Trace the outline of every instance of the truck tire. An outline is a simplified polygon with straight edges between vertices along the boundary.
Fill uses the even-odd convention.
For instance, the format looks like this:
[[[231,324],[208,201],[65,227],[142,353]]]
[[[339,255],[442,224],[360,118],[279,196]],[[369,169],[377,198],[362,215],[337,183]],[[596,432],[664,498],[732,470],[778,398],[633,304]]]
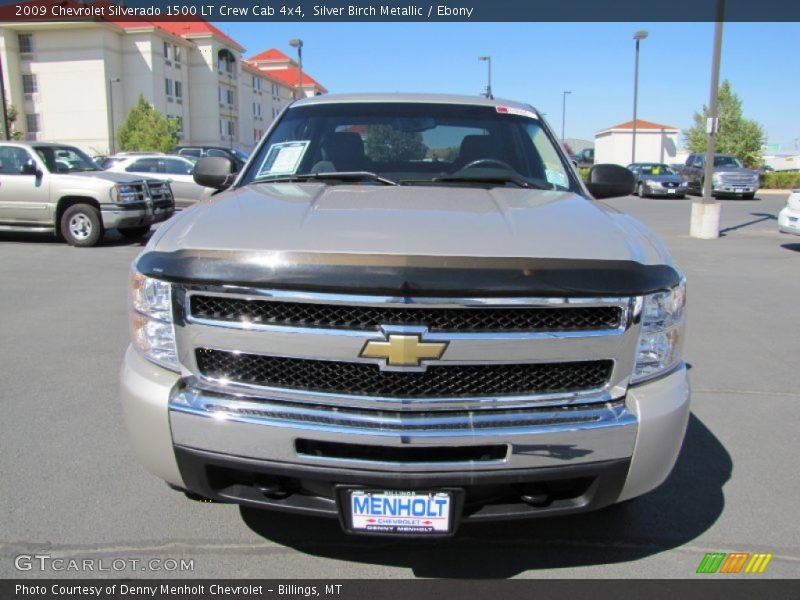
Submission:
[[[60,220],[60,233],[68,244],[78,247],[88,247],[96,245],[103,236],[103,226],[97,209],[88,204],[75,204],[66,209]]]
[[[640,181],[637,186],[636,191],[636,195],[641,198],[645,198],[646,196],[644,192],[644,188],[642,183]]]
[[[743,193],[742,198],[746,200],[750,200],[754,199],[755,195],[755,193],[747,193],[749,194],[744,194]]]
[[[132,240],[140,239],[141,238],[148,234],[151,228],[149,225],[139,227],[120,229],[118,231],[124,238]]]

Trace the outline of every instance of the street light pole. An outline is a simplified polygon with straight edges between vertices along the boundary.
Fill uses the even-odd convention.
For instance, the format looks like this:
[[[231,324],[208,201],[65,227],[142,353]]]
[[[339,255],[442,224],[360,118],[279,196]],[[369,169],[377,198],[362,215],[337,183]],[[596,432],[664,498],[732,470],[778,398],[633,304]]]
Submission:
[[[637,123],[638,86],[639,61],[640,41],[648,37],[648,32],[644,30],[641,30],[634,33],[635,45],[635,63],[634,86],[633,111],[632,134],[632,146],[631,163],[636,163],[635,154],[636,145]]]
[[[122,81],[119,77],[109,79],[109,104],[110,126],[110,155],[114,155],[116,152],[115,127],[114,114],[113,89],[113,84]]]
[[[302,84],[303,80],[302,75],[303,70],[302,61],[302,53],[303,41],[298,38],[294,38],[289,41],[290,46],[297,48],[298,58],[298,86],[296,98],[297,97],[303,98]]]
[[[717,0],[716,21],[715,26],[709,111],[709,116],[707,120],[707,144],[702,194],[700,202],[693,202],[690,226],[690,236],[705,239],[715,239],[719,237],[719,229],[721,205],[713,199],[713,173],[715,146],[715,137],[718,129],[717,112],[720,63],[724,12],[724,0]]]
[[[563,144],[565,137],[565,117],[566,99],[566,95],[571,94],[571,91],[562,91],[562,117],[561,140]]]
[[[489,99],[493,98],[491,83],[491,76],[492,72],[491,61],[492,61],[491,56],[482,56],[478,57],[478,61],[486,61],[488,65],[488,76],[485,97]]]

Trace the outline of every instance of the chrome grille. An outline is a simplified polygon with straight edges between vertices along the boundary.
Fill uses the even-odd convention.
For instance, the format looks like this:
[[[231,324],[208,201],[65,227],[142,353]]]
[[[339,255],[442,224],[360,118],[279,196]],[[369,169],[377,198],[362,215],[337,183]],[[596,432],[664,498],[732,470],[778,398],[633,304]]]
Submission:
[[[154,206],[168,205],[173,203],[173,197],[170,186],[167,182],[155,181],[147,181],[150,196],[153,202]]]
[[[515,396],[575,392],[602,388],[608,381],[613,364],[610,360],[521,364],[431,366],[424,372],[381,371],[377,365],[371,364],[288,358],[200,348],[196,350],[196,361],[201,374],[208,378],[273,388],[296,389],[326,393],[362,396],[422,398],[448,397],[499,396]]]
[[[405,306],[397,307],[362,306],[257,300],[198,294],[190,297],[190,312],[192,317],[206,320],[296,327],[378,331],[383,325],[425,325],[431,331],[473,332],[488,331],[553,331],[593,331],[619,328],[623,310],[618,306],[594,306],[590,307],[572,306],[553,308],[542,307],[472,308],[440,308]]]

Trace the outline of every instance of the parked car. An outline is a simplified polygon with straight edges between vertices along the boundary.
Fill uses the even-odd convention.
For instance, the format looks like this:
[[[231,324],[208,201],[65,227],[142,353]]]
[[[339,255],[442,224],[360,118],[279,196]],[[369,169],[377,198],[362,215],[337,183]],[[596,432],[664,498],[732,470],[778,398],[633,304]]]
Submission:
[[[786,206],[780,212],[778,218],[778,225],[781,232],[800,235],[800,189],[794,189],[788,198]]]
[[[338,519],[345,531],[364,535],[451,537],[463,522],[559,515],[596,509],[646,493],[665,481],[680,451],[689,415],[689,386],[681,352],[686,281],[664,246],[643,224],[598,200],[631,194],[635,177],[620,165],[595,165],[583,183],[539,111],[526,104],[468,96],[357,94],[303,98],[284,111],[237,178],[228,159],[207,156],[197,163],[196,181],[224,190],[196,210],[185,211],[133,261],[130,291],[131,342],[121,372],[122,406],[133,449],[150,471],[192,497]],[[427,159],[446,146],[447,159]]]
[[[229,158],[234,164],[236,173],[242,169],[248,158],[248,154],[236,148],[228,148],[220,146],[201,146],[178,146],[175,150],[176,154],[189,158],[199,159],[207,156]]]
[[[738,157],[728,154],[714,154],[712,189],[712,196],[716,197],[727,196],[739,197],[745,199],[753,199],[759,187],[760,183],[759,174],[755,171],[746,168]],[[705,153],[693,153],[688,156],[681,174],[686,182],[688,191],[702,194],[705,175]]]
[[[594,148],[584,148],[575,155],[576,159],[578,168],[586,168],[590,167],[594,165]]]
[[[93,246],[101,240],[105,230],[115,228],[125,237],[138,238],[147,234],[153,224],[167,219],[174,213],[174,202],[169,184],[158,180],[130,174],[106,172],[80,149],[65,144],[13,142],[0,142],[0,230],[29,231],[53,231],[73,246]]]
[[[213,195],[214,189],[200,186],[196,184],[193,178],[195,163],[180,156],[155,154],[145,155],[138,154],[134,155],[118,155],[106,158],[102,164],[103,168],[111,172],[122,172],[154,178],[169,182],[175,199],[176,208],[183,209],[202,199]]]
[[[684,198],[687,190],[684,180],[669,165],[662,163],[634,163],[627,166],[636,178],[636,195],[642,198],[650,196]]]

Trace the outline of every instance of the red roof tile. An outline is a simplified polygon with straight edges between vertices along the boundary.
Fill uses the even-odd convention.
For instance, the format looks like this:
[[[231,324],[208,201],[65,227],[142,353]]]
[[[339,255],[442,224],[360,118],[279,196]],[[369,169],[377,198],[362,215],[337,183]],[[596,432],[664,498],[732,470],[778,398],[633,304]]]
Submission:
[[[637,129],[672,129],[674,130],[678,128],[644,120],[636,119],[636,125]],[[632,120],[607,128],[610,129],[633,129],[633,122]]]
[[[280,62],[294,62],[291,58],[282,52],[274,48],[271,48],[247,59],[249,62],[265,62],[269,61]]]
[[[289,68],[275,69],[262,69],[263,72],[283,82],[292,86],[297,86],[299,74],[297,67],[287,67]],[[321,84],[312,78],[304,71],[302,74],[302,80],[303,86],[314,86],[318,88],[322,91],[328,91]]]

